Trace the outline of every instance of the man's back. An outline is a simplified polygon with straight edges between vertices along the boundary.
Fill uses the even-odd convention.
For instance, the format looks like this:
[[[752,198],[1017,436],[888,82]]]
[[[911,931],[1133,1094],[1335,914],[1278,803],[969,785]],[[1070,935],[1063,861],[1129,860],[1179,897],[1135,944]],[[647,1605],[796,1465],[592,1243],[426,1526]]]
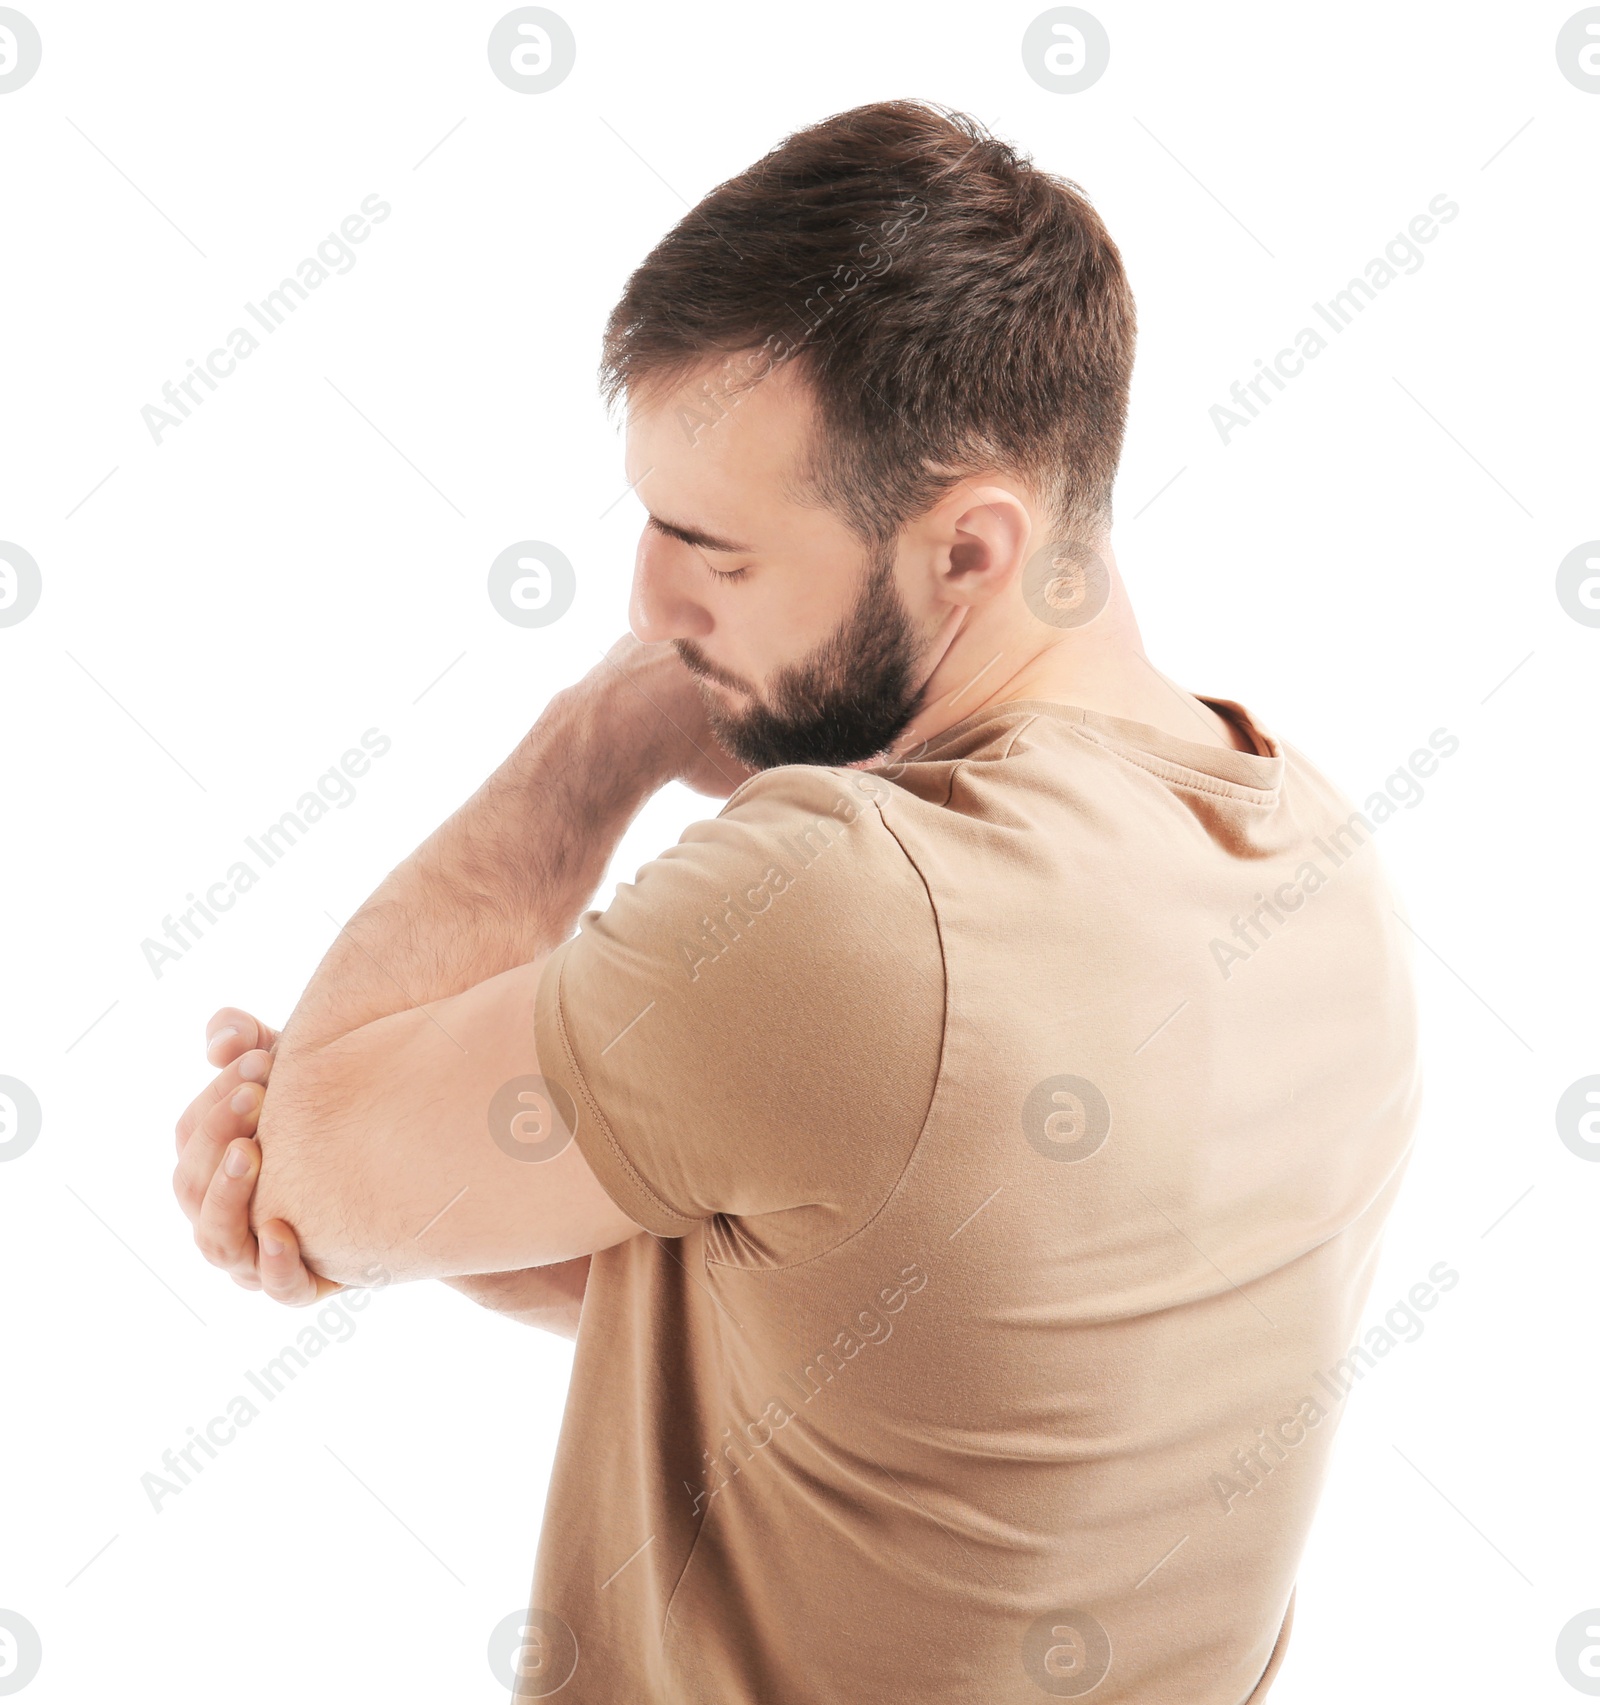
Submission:
[[[1259,753],[1228,751],[1066,705],[1019,700],[957,723],[912,763],[867,772],[786,765],[746,783],[715,822],[697,825],[553,958],[540,991],[537,1041],[545,1074],[570,1096],[583,1154],[622,1207],[653,1233],[594,1255],[532,1601],[548,1637],[523,1689],[594,1701],[1020,1701],[1045,1696],[1235,1705],[1262,1694],[1341,1408],[1338,1365],[1349,1352],[1409,1143],[1416,1102],[1411,991],[1401,926],[1352,808],[1297,754],[1256,731]]]

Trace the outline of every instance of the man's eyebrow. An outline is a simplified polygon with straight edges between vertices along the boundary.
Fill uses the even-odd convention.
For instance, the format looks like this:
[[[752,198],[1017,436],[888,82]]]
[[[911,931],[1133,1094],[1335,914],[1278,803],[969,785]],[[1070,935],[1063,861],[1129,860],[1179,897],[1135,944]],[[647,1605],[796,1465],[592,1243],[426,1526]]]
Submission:
[[[752,548],[728,540],[699,529],[670,522],[650,512],[649,524],[659,532],[694,547],[721,552],[736,553],[749,553]]]

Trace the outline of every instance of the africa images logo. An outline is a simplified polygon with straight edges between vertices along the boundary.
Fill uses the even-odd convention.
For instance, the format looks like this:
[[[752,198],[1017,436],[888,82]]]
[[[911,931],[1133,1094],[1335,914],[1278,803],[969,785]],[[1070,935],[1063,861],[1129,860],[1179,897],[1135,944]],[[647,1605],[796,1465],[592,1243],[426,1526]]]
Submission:
[[[245,302],[244,311],[266,335],[273,335],[330,276],[346,274],[353,269],[358,258],[352,245],[367,241],[373,227],[390,217],[391,206],[374,193],[363,198],[358,211],[345,217],[337,233],[330,231],[317,246],[315,254],[300,261],[294,277],[285,277],[257,303]],[[226,349],[220,346],[207,353],[203,363],[188,358],[189,372],[175,383],[168,379],[160,392],[165,407],[146,403],[140,413],[158,449],[163,443],[163,434],[183,425],[206,399],[205,391],[217,392],[220,381],[234,375],[240,363],[260,348],[262,340],[241,323],[225,335]]]

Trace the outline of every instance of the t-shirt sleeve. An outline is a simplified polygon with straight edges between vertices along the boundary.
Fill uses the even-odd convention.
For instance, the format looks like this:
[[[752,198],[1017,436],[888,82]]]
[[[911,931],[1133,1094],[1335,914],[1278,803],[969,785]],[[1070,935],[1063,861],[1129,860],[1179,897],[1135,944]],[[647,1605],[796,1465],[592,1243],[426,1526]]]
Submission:
[[[692,824],[677,844],[649,863],[549,958],[536,995],[536,1040],[542,1075],[566,1091],[576,1109],[575,1138],[595,1174],[623,1211],[653,1233],[678,1237],[712,1216],[788,1216],[770,1247],[819,1252],[866,1222],[892,1191],[921,1131],[936,1084],[944,1020],[944,978],[937,923],[925,883],[879,809],[886,783],[863,772],[785,765],[745,782],[717,818]]]

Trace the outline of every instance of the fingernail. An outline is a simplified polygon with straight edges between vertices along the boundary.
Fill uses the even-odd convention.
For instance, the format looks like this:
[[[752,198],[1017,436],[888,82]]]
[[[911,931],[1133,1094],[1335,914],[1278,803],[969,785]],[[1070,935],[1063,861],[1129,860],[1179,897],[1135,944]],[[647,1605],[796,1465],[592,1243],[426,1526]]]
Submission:
[[[261,1083],[266,1080],[270,1064],[270,1056],[265,1050],[252,1050],[238,1061],[239,1076],[245,1081]]]
[[[283,1251],[285,1246],[282,1242],[269,1234],[263,1233],[258,1240],[263,1253],[270,1257],[279,1256]]]
[[[229,1027],[220,1031],[208,1039],[206,1046],[208,1055],[220,1044],[239,1034],[237,1027]]]
[[[235,1092],[230,1101],[230,1107],[237,1112],[243,1114],[251,1112],[256,1107],[256,1094],[254,1088],[244,1087]]]
[[[224,1159],[224,1170],[227,1175],[236,1179],[244,1176],[249,1169],[250,1161],[247,1147],[241,1143],[229,1147]]]

